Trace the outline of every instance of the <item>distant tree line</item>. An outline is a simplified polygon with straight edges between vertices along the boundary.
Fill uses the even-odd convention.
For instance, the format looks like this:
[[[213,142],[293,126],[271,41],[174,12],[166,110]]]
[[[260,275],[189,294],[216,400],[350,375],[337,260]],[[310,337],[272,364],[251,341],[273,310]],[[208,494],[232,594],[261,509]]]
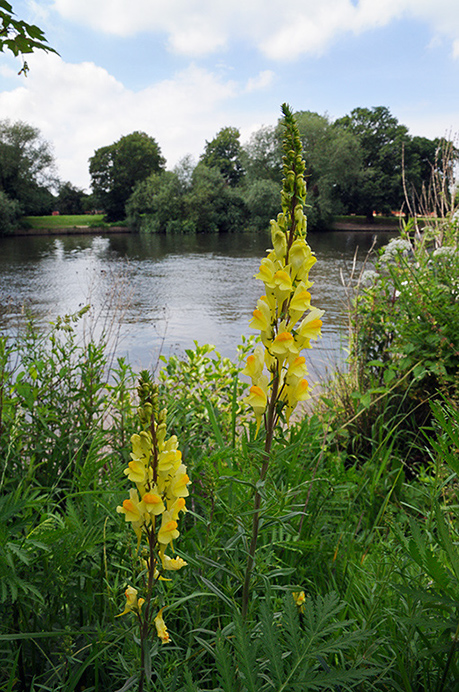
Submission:
[[[0,232],[8,232],[23,215],[41,215],[57,211],[62,214],[77,214],[96,209],[104,211],[108,222],[125,222],[135,230],[154,233],[232,231],[246,229],[264,229],[279,210],[279,192],[282,175],[281,125],[259,128],[245,145],[241,145],[239,129],[224,126],[206,146],[197,163],[188,155],[171,171],[166,170],[166,163],[156,139],[142,132],[132,132],[110,145],[99,148],[89,160],[92,195],[57,179],[51,147],[42,138],[39,131],[24,122],[0,121]],[[335,121],[311,111],[301,111],[295,114],[302,140],[306,163],[308,225],[310,229],[326,229],[336,215],[355,214],[372,218],[374,212],[388,214],[403,207],[406,193],[412,198],[420,197],[434,172],[442,174],[442,147],[451,144],[445,140],[411,136],[406,128],[384,106],[370,108],[356,108],[348,115]]]
[[[144,133],[134,133],[105,148],[97,150],[89,162],[93,193],[110,220],[126,219],[134,229],[149,232],[206,232],[266,228],[279,209],[279,191],[282,175],[281,127],[263,127],[254,133],[246,145],[241,145],[239,129],[225,126],[207,143],[197,165],[187,156],[171,171],[167,171],[158,144]],[[442,166],[441,150],[446,140],[411,136],[386,107],[356,108],[348,115],[333,122],[328,117],[309,111],[301,111],[295,114],[302,139],[307,166],[306,174],[309,228],[319,230],[328,228],[335,215],[356,214],[372,219],[374,213],[390,214],[403,208],[406,194],[412,198],[421,197],[423,188],[429,184],[433,171]]]

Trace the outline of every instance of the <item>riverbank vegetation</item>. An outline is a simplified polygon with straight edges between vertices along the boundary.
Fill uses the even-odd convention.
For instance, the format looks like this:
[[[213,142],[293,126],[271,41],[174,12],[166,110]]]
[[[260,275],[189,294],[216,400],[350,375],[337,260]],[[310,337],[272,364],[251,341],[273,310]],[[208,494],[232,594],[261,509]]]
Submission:
[[[302,215],[290,205],[303,198],[301,166],[294,155],[287,163],[283,195],[283,215],[273,227],[273,253],[261,262],[260,277],[273,300],[260,301],[254,314],[263,345],[243,341],[234,362],[217,354],[212,346],[197,344],[182,355],[162,360],[156,376],[160,405],[145,398],[146,374],[139,375],[123,358],[113,363],[107,337],[80,339],[91,334],[89,307],[60,318],[44,332],[31,322],[17,337],[0,336],[0,603],[0,690],[150,690],[208,692],[335,690],[453,692],[459,683],[458,636],[459,630],[458,473],[459,425],[458,410],[459,316],[457,305],[459,279],[458,228],[455,217],[431,228],[410,226],[378,256],[373,273],[361,277],[351,296],[350,369],[337,374],[323,394],[308,404],[308,413],[282,422],[294,401],[302,398],[305,363],[294,351],[320,329],[320,310],[311,309],[306,276],[296,277],[305,244],[296,244],[283,271],[277,268],[294,240],[282,227],[302,230]],[[141,513],[149,512],[148,536],[154,531],[158,470],[186,463],[186,478],[172,496],[186,498],[187,512],[179,519],[180,537],[176,543],[174,518],[159,542],[188,564],[164,569],[160,551],[155,573],[149,552],[138,546]],[[142,631],[144,602],[154,580],[154,631]],[[277,336],[268,332],[266,310],[281,319],[287,301],[290,319],[278,325]],[[159,454],[149,476],[151,447],[142,444],[154,434]],[[163,414],[149,425],[146,412],[167,407],[167,441]],[[141,502],[134,489],[148,480],[155,483]],[[263,347],[273,352],[264,360],[272,379],[258,368]]]
[[[160,146],[152,136],[142,132],[134,132],[96,150],[90,160],[91,194],[57,178],[50,144],[42,140],[39,130],[25,123],[0,121],[0,235],[12,232],[25,216],[58,213],[64,215],[103,211],[107,222],[125,222],[134,230],[149,233],[223,232],[250,229],[264,230],[277,212],[278,191],[282,178],[282,125],[265,126],[254,132],[246,143],[242,143],[239,130],[231,126],[224,127],[207,143],[197,162],[187,155],[171,170],[167,170]],[[363,215],[368,223],[373,223],[374,213],[386,215],[402,210],[408,215],[425,193],[433,173],[447,174],[447,168],[458,157],[453,143],[442,138],[430,139],[410,135],[386,107],[354,108],[349,115],[334,121],[327,116],[309,111],[298,111],[296,117],[307,166],[306,170],[308,226],[310,230],[326,230],[338,215]],[[430,208],[442,217],[441,208]]]

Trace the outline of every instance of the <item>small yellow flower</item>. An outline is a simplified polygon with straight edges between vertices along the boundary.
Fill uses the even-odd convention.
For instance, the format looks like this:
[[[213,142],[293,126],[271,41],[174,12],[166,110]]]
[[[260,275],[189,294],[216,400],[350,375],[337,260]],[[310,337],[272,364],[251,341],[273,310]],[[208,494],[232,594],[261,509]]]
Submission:
[[[171,558],[165,554],[163,557],[163,566],[165,570],[178,570],[182,568],[188,564],[187,562],[180,557]]]
[[[177,530],[178,524],[175,520],[170,518],[170,512],[164,512],[162,520],[162,524],[158,533],[158,542],[165,545],[169,544],[179,536],[179,531]]]
[[[241,374],[245,375],[251,378],[252,384],[256,384],[263,371],[264,361],[262,354],[261,360],[257,355],[257,353],[252,353],[254,354],[249,355],[246,362],[246,367],[242,370]]]
[[[162,608],[157,615],[154,620],[157,632],[158,637],[161,639],[162,643],[168,643],[170,640],[170,636],[168,632],[164,621],[162,615],[164,608]]]
[[[261,422],[262,417],[265,411],[267,404],[267,396],[264,390],[260,386],[256,385],[252,385],[249,391],[249,395],[244,399],[245,403],[249,404],[252,408],[254,412],[257,424],[256,434],[258,432]]]
[[[139,434],[135,434],[131,437],[132,451],[130,455],[133,460],[137,460],[148,461],[151,454],[152,442],[151,435],[147,432],[143,431]]]
[[[158,463],[158,472],[164,472],[169,471],[176,466],[180,465],[182,455],[180,451],[176,449],[166,449],[159,454]]]
[[[262,296],[257,302],[257,307],[253,313],[253,317],[248,327],[262,331],[268,331],[270,328],[273,320],[272,309],[268,301],[267,296]]]
[[[135,523],[143,521],[143,514],[138,495],[137,491],[135,489],[131,489],[129,499],[125,499],[122,504],[122,506],[117,506],[117,512],[125,514],[125,521]]]
[[[287,244],[286,234],[280,229],[278,224],[275,220],[271,220],[271,236],[274,250],[275,254],[278,259],[282,259],[286,256]]]
[[[170,515],[169,518],[175,521],[178,521],[179,513],[182,512],[186,512],[186,505],[184,497],[179,497],[177,498],[172,498],[173,501],[171,502],[168,501],[168,511]]]
[[[156,516],[160,514],[165,510],[165,506],[162,498],[158,493],[153,491],[148,491],[150,492],[144,494],[142,498],[142,503],[143,507],[147,513],[151,516],[153,515]]]
[[[189,496],[189,492],[187,486],[191,482],[189,477],[186,471],[186,466],[183,464],[181,464],[171,479],[169,484],[168,493],[178,498],[181,497],[185,497]]]
[[[145,518],[144,509],[141,505],[136,489],[131,489],[129,499],[124,500],[122,506],[117,506],[117,512],[125,515],[125,522],[132,522],[132,527],[137,537],[139,546],[142,533],[142,527],[145,522]],[[147,519],[149,522],[149,518],[147,514]]]
[[[285,380],[288,385],[296,385],[299,380],[300,380],[308,373],[306,364],[306,360],[304,356],[297,356],[289,365]]]
[[[137,591],[133,586],[128,586],[125,592],[126,602],[125,608],[123,612],[118,614],[116,617],[119,617],[130,612],[136,612],[140,614],[141,608],[146,599],[140,598],[139,600],[137,597]]]
[[[305,591],[300,591],[302,592],[293,592],[292,595],[293,598],[301,613],[302,612],[304,611],[304,604],[306,600]]]
[[[276,272],[273,278],[275,285],[275,292],[279,300],[283,300],[289,295],[292,290],[292,282],[289,272],[283,269]]]
[[[311,300],[311,294],[307,290],[305,282],[301,282],[298,286],[290,301],[288,308],[290,319],[288,326],[290,328],[303,316],[305,312],[311,308],[310,302]]]
[[[321,334],[322,320],[320,319],[325,312],[314,307],[310,312],[302,321],[299,326],[297,333],[297,337],[301,340],[302,338],[306,343],[310,340],[317,340]]]
[[[295,343],[293,335],[287,331],[283,331],[277,335],[272,344],[270,349],[272,354],[276,355],[279,359],[284,359],[290,355],[297,356],[298,354],[298,349]]]
[[[124,472],[131,481],[135,483],[140,485],[145,484],[149,476],[146,461],[137,458],[132,460],[128,464],[128,468],[125,469]]]
[[[301,280],[307,279],[310,268],[316,263],[316,258],[313,254],[309,246],[304,238],[298,238],[292,243],[289,254],[289,261],[297,278]]]
[[[277,269],[273,261],[267,257],[262,260],[260,264],[259,273],[253,277],[259,279],[264,282],[267,287],[273,289],[275,288],[274,275]]]

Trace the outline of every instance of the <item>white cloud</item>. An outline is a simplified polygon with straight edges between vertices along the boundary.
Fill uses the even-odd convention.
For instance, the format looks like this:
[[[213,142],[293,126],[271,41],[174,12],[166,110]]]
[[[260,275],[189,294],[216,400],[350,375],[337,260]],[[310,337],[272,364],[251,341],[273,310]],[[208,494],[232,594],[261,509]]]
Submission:
[[[245,91],[248,93],[255,91],[261,90],[265,89],[271,85],[275,77],[275,73],[271,70],[265,70],[260,72],[257,76],[249,79],[246,86]]]
[[[93,155],[95,149],[112,143],[122,136],[137,130],[145,131],[157,140],[170,168],[187,152],[197,156],[202,152],[205,140],[225,124],[224,106],[237,94],[236,82],[221,80],[210,72],[192,65],[170,79],[164,80],[138,92],[128,89],[105,70],[91,63],[69,64],[56,56],[37,53],[29,57],[30,71],[27,80],[23,80],[20,87],[0,93],[0,114],[13,120],[21,119],[39,128],[44,138],[53,144],[60,177],[82,187],[89,186],[88,158]]]
[[[120,36],[130,36],[143,32],[157,32],[167,34],[170,49],[183,55],[196,56],[208,54],[227,45],[232,39],[245,40],[254,45],[269,58],[282,60],[295,59],[303,54],[321,54],[337,36],[347,32],[360,33],[367,30],[384,26],[394,20],[404,16],[426,22],[434,32],[446,36],[450,41],[459,40],[459,3],[455,0],[322,0],[263,0],[142,0],[68,0],[54,0],[54,8],[65,18],[105,33]]]
[[[4,64],[0,65],[0,76],[8,78],[13,78],[17,77],[18,73],[19,67],[15,69],[5,64],[3,65]]]

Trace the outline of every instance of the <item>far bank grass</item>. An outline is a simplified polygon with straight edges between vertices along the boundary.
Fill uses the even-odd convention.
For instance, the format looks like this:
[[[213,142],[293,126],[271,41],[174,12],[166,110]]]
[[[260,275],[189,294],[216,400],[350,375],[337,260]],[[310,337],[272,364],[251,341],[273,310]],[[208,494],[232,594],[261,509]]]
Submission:
[[[395,230],[400,226],[400,218],[393,216],[374,216],[370,223],[366,216],[352,215],[341,215],[334,217],[334,223],[351,223],[357,225],[367,226],[370,224],[375,226],[382,225],[386,226],[389,225],[393,225]]]
[[[50,215],[46,216],[28,216],[24,218],[25,224],[31,228],[57,228],[81,226],[86,226],[91,227],[104,225],[103,214],[93,215],[84,215],[62,215],[54,216]]]

